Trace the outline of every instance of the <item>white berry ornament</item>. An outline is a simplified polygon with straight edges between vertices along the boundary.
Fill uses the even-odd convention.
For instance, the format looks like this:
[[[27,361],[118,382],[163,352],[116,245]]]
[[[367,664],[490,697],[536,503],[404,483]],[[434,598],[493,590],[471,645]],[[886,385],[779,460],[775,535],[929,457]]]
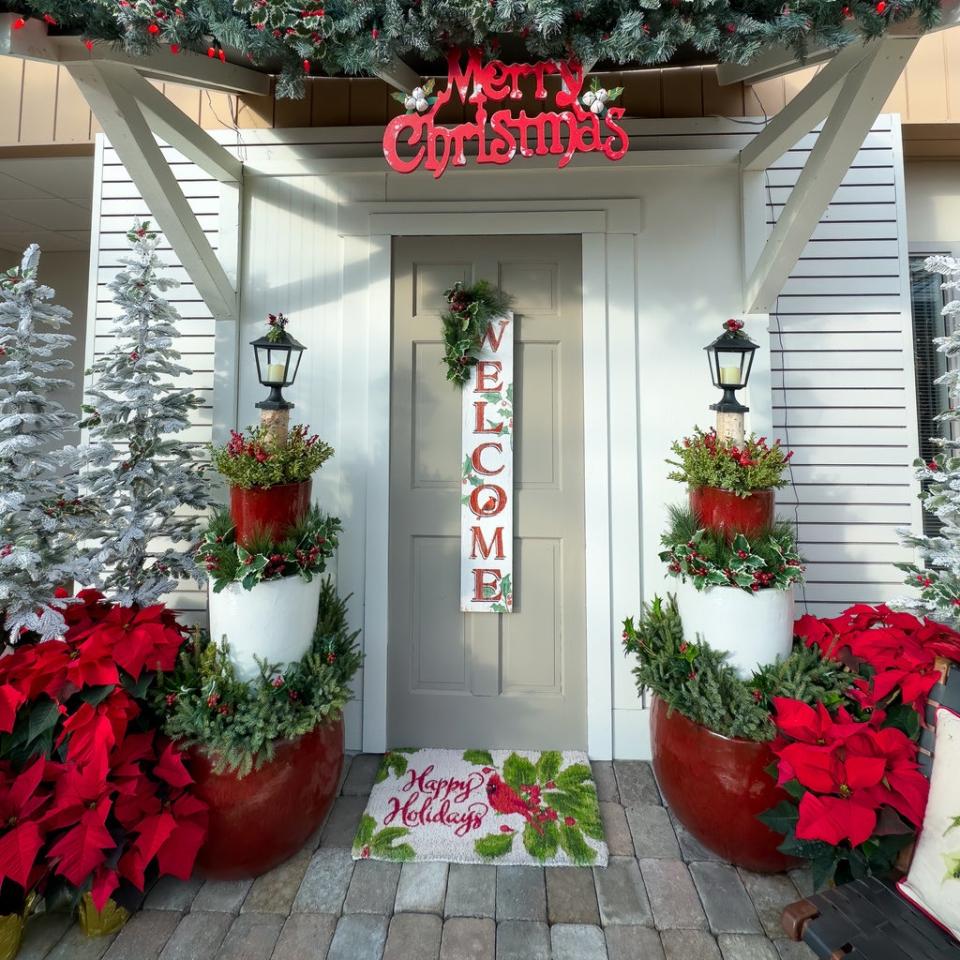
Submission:
[[[404,109],[409,113],[426,113],[435,102],[437,98],[431,95],[434,87],[434,78],[430,78],[421,86],[417,86],[408,94],[398,92],[392,94],[392,98],[403,105]]]
[[[608,104],[619,98],[623,91],[623,87],[616,87],[609,90],[600,86],[598,79],[594,77],[591,83],[591,88],[581,96],[581,103],[592,113],[598,115],[603,114]]]

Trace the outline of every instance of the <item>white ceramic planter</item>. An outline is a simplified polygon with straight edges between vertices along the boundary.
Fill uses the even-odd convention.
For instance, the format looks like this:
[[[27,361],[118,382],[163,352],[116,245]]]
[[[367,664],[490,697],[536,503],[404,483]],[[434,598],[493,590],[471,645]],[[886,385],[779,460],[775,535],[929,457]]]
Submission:
[[[692,640],[698,633],[713,649],[730,652],[730,662],[741,676],[746,678],[759,666],[774,662],[776,658],[788,656],[792,648],[794,616],[794,592],[792,587],[786,590],[765,589],[753,593],[733,587],[711,587],[703,591],[696,590],[690,582],[676,584],[675,591],[685,637]]]
[[[239,679],[252,680],[260,674],[255,658],[284,665],[299,661],[309,650],[317,623],[321,578],[316,576],[308,583],[297,575],[262,582],[247,591],[238,583],[231,583],[218,593],[208,588],[211,637],[219,643],[226,637],[230,657]]]

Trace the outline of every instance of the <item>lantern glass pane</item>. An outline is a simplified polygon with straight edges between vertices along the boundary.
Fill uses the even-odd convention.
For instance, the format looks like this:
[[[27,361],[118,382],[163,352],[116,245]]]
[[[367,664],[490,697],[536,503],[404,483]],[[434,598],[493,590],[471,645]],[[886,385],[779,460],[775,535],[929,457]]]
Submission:
[[[264,351],[266,355],[262,370],[263,378],[262,382],[268,385],[283,385],[286,381],[286,371],[289,352],[287,350],[274,347],[267,347]]]
[[[292,361],[292,370],[288,374],[288,383],[292,384],[295,380],[298,373],[300,363],[302,356],[302,351],[298,350],[292,352],[291,357]]]
[[[730,351],[720,348],[716,352],[719,382],[721,386],[734,386],[743,385],[742,372],[743,362],[745,355],[742,351]]]

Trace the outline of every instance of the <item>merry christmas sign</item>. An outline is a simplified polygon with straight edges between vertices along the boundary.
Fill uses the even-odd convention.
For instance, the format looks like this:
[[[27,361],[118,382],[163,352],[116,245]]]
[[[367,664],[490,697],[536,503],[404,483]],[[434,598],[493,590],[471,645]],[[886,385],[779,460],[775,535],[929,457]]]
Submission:
[[[513,606],[513,365],[514,324],[512,311],[503,316],[491,320],[478,350],[474,352],[476,361],[462,390],[461,581],[461,611],[476,613],[510,613]]]
[[[456,750],[423,749],[390,751],[386,753],[353,844],[353,858],[395,861],[434,861],[565,866],[606,866],[608,858],[595,786],[587,756],[579,752],[558,751]]]
[[[584,70],[577,61],[543,61],[533,64],[506,64],[497,60],[484,63],[480,50],[469,51],[465,67],[461,67],[461,53],[456,50],[449,53],[447,86],[434,97],[432,80],[408,93],[396,95],[408,112],[391,120],[385,128],[382,144],[387,163],[400,173],[411,173],[422,166],[439,178],[449,165],[465,166],[467,145],[475,146],[477,164],[507,164],[518,154],[523,157],[556,155],[558,168],[564,168],[577,152],[596,152],[617,161],[629,150],[629,137],[619,123],[625,109],[610,105],[623,91],[602,89],[595,84],[584,92]],[[553,109],[529,115],[523,109],[514,114],[509,104],[522,99],[521,80],[532,84],[534,99],[544,102],[549,96],[545,77],[557,76],[560,85],[553,94]],[[437,112],[454,96],[475,109],[475,120],[450,126],[437,123]]]

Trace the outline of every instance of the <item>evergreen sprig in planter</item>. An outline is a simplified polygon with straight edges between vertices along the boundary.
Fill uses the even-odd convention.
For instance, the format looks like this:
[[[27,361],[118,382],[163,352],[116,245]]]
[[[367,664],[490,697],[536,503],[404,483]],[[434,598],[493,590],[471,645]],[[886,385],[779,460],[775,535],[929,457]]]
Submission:
[[[252,428],[245,433],[232,432],[229,443],[213,449],[213,463],[230,487],[230,511],[236,531],[236,541],[244,546],[255,537],[281,538],[308,513],[311,498],[312,476],[333,454],[333,449],[316,435],[310,435],[307,427],[298,424],[282,442],[265,427]]]

